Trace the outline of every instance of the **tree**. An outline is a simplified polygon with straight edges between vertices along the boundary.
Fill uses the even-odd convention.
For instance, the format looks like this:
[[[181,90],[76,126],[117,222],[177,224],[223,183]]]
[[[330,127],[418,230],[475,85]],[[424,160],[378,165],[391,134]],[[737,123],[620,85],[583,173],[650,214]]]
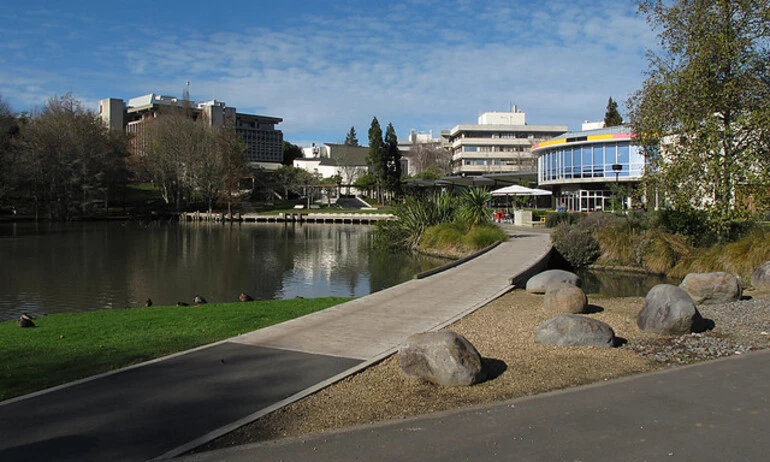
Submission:
[[[358,141],[355,129],[352,125],[349,132],[346,136],[344,143],[344,145],[358,147],[359,145],[359,141]]]
[[[392,123],[389,123],[386,129],[385,139],[384,137],[385,152],[384,163],[386,167],[384,179],[386,187],[392,194],[396,195],[400,193],[401,189],[401,178],[402,174],[401,161],[401,154],[398,147],[398,140]]]
[[[377,189],[377,197],[378,201],[382,202],[382,189],[386,175],[386,163],[385,159],[386,151],[385,146],[383,141],[382,130],[376,117],[373,117],[370,128],[368,132],[369,146],[369,153],[367,158],[367,162],[371,169]]]
[[[287,165],[289,166],[293,165],[293,160],[299,158],[303,157],[302,149],[298,146],[286,141],[283,141],[283,165]]]
[[[649,52],[649,77],[629,101],[631,126],[637,135],[637,141],[648,161],[648,172],[644,177],[649,197],[654,191],[660,191],[672,208],[684,211],[695,209],[706,210],[719,237],[726,238],[730,220],[748,217],[752,209],[740,203],[766,204],[770,178],[770,6],[766,0],[680,0],[670,4],[659,0],[645,0],[640,5],[640,12],[646,16],[649,24],[658,31],[661,47],[659,52]]]
[[[435,176],[438,179],[451,173],[451,151],[442,147],[437,143],[420,143],[412,146],[407,154],[410,162],[416,172],[416,177],[431,178]],[[427,176],[421,174],[428,171]]]
[[[232,205],[240,196],[240,191],[239,184],[242,179],[247,173],[247,166],[245,154],[247,146],[241,137],[237,134],[231,121],[218,129],[216,138],[217,148],[221,164],[222,182],[220,192],[220,197],[227,206],[227,213],[232,214]]]
[[[19,121],[8,104],[0,96],[0,201],[13,189],[18,179],[18,174],[17,169],[18,165],[16,151],[13,144],[19,133]]]
[[[41,110],[33,115],[21,128],[19,135],[19,161],[22,172],[24,193],[33,200],[37,217],[41,211],[55,219],[68,219],[77,214],[84,215],[97,204],[103,204],[106,209],[109,192],[115,184],[124,182],[124,161],[127,154],[127,143],[124,134],[109,131],[92,111],[86,109],[70,94],[58,98],[51,98]]]
[[[611,96],[608,101],[604,119],[604,122],[606,127],[618,126],[623,124],[623,119],[618,110],[618,105],[616,101],[615,102]]]

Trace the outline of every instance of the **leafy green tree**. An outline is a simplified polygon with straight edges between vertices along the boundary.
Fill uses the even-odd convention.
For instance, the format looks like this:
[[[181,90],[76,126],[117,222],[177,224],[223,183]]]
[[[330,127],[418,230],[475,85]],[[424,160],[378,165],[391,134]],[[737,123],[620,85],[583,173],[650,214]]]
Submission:
[[[287,165],[289,166],[293,165],[293,160],[303,157],[302,149],[298,146],[286,141],[283,141],[283,165]]]
[[[623,124],[623,119],[618,110],[618,105],[616,101],[614,101],[612,97],[610,97],[607,106],[605,114],[604,121],[606,127],[618,126]]]
[[[387,176],[386,148],[383,139],[382,129],[376,117],[373,117],[370,128],[368,132],[369,146],[369,152],[367,158],[367,162],[371,169],[377,189],[377,197],[378,201],[382,202],[382,189],[385,185],[385,180]]]
[[[631,126],[638,136],[637,140],[648,160],[648,174],[644,177],[649,197],[659,191],[673,208],[682,211],[697,209],[706,210],[720,239],[727,237],[730,220],[748,217],[755,210],[767,207],[770,178],[770,4],[765,0],[681,0],[674,2],[646,0],[640,4],[640,11],[658,33],[661,51],[649,52],[649,77],[629,101]]]
[[[344,143],[344,145],[358,147],[359,145],[359,141],[358,141],[355,129],[352,125],[350,129],[350,130],[346,136]]]
[[[398,140],[392,122],[387,125],[384,141],[385,151],[384,159],[385,169],[384,182],[388,190],[394,195],[400,194],[401,190],[401,179],[402,175],[401,158],[401,154],[398,148]]]

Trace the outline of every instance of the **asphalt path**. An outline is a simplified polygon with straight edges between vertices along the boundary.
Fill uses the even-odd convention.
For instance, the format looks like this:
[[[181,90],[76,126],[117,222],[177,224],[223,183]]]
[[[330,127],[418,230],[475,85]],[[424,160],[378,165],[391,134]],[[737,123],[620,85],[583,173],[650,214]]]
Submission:
[[[770,459],[770,350],[721,360],[489,405],[337,431],[198,454],[181,459],[186,462],[243,461],[493,461],[501,460],[524,461],[765,461]]]
[[[223,343],[120,372],[0,406],[0,461],[117,461],[146,460],[165,453],[214,429],[242,418],[253,410],[267,407],[340,372],[359,364],[360,360],[323,356],[230,343]]]

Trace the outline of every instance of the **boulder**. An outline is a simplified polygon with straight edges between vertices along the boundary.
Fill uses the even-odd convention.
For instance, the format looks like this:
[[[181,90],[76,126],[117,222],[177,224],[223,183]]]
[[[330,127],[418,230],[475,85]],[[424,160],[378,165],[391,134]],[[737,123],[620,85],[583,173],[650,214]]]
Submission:
[[[481,357],[475,347],[464,337],[452,331],[437,331],[417,334],[410,336],[400,348],[398,353],[401,370],[407,378],[421,380],[440,385],[449,386],[469,386],[484,379]]]
[[[767,261],[753,270],[751,277],[751,283],[753,288],[757,290],[770,290],[770,261]]]
[[[526,286],[527,292],[538,294],[542,294],[546,293],[548,286],[555,284],[562,283],[570,284],[579,287],[580,285],[580,280],[578,276],[571,272],[563,270],[547,270],[534,276],[527,281]]]
[[[615,346],[615,334],[611,326],[601,321],[589,317],[572,314],[568,314],[551,318],[537,327],[535,334],[535,342],[543,344],[550,344],[562,346],[606,346],[611,347]]]
[[[680,286],[684,290],[688,293],[696,305],[715,304],[732,302],[740,299],[742,294],[742,285],[738,277],[732,274],[724,272],[713,272],[711,273],[691,273],[686,275]]]
[[[692,332],[699,332],[705,329],[705,321],[698,311],[690,295],[680,287],[668,284],[660,284],[655,286],[648,292],[642,309],[637,316],[637,325],[643,331],[651,332],[664,335],[681,335]]]
[[[582,289],[571,284],[561,283],[549,285],[544,296],[544,308],[548,311],[560,314],[578,314],[584,312],[587,305],[587,298]]]

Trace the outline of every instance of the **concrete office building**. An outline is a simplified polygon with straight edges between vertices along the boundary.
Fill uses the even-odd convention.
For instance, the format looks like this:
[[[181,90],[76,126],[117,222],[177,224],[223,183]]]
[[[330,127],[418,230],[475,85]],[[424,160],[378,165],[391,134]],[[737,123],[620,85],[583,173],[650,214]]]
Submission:
[[[533,153],[537,156],[538,166],[538,182],[540,186],[551,189],[557,206],[561,206],[570,211],[610,210],[612,193],[609,184],[616,183],[629,189],[641,180],[645,170],[645,159],[637,147],[632,144],[633,134],[628,126],[618,126],[603,128],[595,128],[595,124],[584,124],[582,131],[566,133],[533,146]],[[623,206],[630,207],[629,198]]]
[[[130,99],[127,104],[123,100],[110,98],[99,101],[99,116],[111,130],[123,130],[132,136],[132,149],[135,153],[141,151],[145,141],[142,135],[142,126],[147,120],[157,117],[162,108],[190,108],[192,117],[197,118],[203,115],[211,126],[220,127],[227,121],[234,121],[235,130],[247,145],[245,155],[248,162],[270,170],[278,168],[283,160],[283,133],[274,127],[283,120],[275,117],[238,113],[234,107],[227,107],[223,101],[211,100],[196,104],[191,101],[170,96],[150,94]]]
[[[442,132],[452,153],[452,175],[471,176],[513,173],[529,173],[533,175],[537,170],[537,160],[531,150],[533,145],[569,131],[567,125],[527,125],[525,113],[517,110],[515,106],[508,112],[488,112],[480,115],[477,124],[458,125],[446,132]]]

